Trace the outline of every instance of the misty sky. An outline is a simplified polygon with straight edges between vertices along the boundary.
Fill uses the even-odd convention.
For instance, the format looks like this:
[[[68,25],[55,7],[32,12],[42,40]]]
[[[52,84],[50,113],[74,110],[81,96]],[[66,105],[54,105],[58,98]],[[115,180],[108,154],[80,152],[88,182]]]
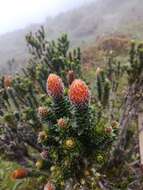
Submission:
[[[91,1],[92,0],[0,0],[0,34],[7,33],[5,32],[10,32],[17,29],[23,28],[28,25],[32,23],[40,22],[44,21],[47,16],[54,16],[61,12],[77,7],[84,3]]]

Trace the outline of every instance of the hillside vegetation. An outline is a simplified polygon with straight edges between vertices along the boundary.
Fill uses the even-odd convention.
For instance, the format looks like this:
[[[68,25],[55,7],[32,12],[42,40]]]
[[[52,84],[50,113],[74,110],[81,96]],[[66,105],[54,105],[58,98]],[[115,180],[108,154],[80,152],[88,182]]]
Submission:
[[[142,190],[143,184],[139,150],[138,135],[137,118],[143,98],[143,43],[130,42],[126,36],[120,35],[117,37],[113,36],[98,39],[98,45],[94,46],[95,55],[90,52],[90,46],[82,58],[80,48],[69,49],[70,43],[65,33],[55,41],[47,42],[46,33],[43,26],[35,33],[26,34],[26,39],[29,50],[29,63],[22,74],[0,76],[0,157],[1,161],[0,180],[0,189],[5,190],[31,190],[35,189],[40,190],[111,190],[115,189],[118,190],[133,189]],[[102,63],[94,71],[94,59],[96,63]],[[87,73],[83,66],[82,61],[87,62]],[[89,71],[89,59],[93,61]],[[129,61],[123,60],[125,57]]]

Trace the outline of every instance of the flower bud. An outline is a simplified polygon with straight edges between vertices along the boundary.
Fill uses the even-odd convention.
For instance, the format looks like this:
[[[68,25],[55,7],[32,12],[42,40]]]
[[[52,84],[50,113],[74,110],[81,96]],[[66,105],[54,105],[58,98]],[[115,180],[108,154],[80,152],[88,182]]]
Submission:
[[[75,74],[73,70],[70,70],[67,75],[68,84],[71,85],[75,78]]]
[[[35,163],[36,168],[40,170],[41,169],[42,169],[44,165],[44,161],[42,160],[37,160],[36,165]]]
[[[47,150],[43,150],[40,154],[43,160],[48,160],[48,156],[49,154]]]
[[[70,138],[66,140],[65,144],[66,148],[71,149],[73,149],[74,148],[76,144],[74,139],[72,138]]]
[[[105,129],[105,133],[111,134],[113,130],[112,127],[106,127]]]
[[[42,118],[44,118],[48,116],[48,109],[45,107],[39,107],[38,110],[38,115]]]
[[[7,75],[9,76],[4,76],[4,87],[7,88],[12,86],[13,79],[11,75]]]
[[[68,127],[67,119],[66,121],[64,118],[59,118],[61,119],[57,120],[57,123],[60,128],[64,128],[63,129]]]
[[[47,140],[48,139],[48,135],[45,131],[41,131],[40,133],[39,131],[38,138],[38,142],[41,143]]]
[[[13,171],[11,175],[12,179],[22,179],[28,176],[28,172],[29,173],[27,169],[21,168],[19,169],[18,169],[14,171]]]

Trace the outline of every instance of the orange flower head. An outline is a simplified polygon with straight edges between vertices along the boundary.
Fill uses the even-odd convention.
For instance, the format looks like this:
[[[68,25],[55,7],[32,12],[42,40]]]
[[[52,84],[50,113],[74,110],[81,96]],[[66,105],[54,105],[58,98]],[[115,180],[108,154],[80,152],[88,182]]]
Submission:
[[[80,106],[88,104],[90,99],[90,93],[88,87],[85,83],[85,82],[79,79],[75,79],[71,85],[69,89],[69,98],[72,103],[76,106]]]
[[[62,97],[64,92],[64,85],[61,78],[57,75],[55,74],[50,74],[47,80],[47,93],[51,96],[56,99],[58,99]]]
[[[11,176],[13,180],[14,178],[14,180],[17,179],[22,179],[28,176],[28,172],[29,173],[27,169],[21,168],[19,169],[18,169],[12,172]]]
[[[44,190],[55,190],[55,186],[51,183],[49,182],[44,186]]]
[[[7,88],[12,86],[13,79],[11,75],[7,75],[5,76],[4,77],[4,87]]]

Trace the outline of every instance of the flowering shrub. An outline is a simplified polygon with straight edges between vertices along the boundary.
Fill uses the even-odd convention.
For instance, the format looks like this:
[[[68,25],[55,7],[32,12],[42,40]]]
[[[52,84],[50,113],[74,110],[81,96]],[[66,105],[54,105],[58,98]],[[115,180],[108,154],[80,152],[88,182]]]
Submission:
[[[37,140],[41,148],[39,152],[39,158],[35,160],[35,166],[32,166],[31,170],[23,169],[19,169],[13,172],[12,176],[16,179],[20,179],[27,176],[30,172],[30,176],[35,175],[35,172],[41,172],[40,175],[46,176],[48,181],[46,185],[44,186],[44,190],[63,189],[67,188],[67,186],[71,186],[69,188],[73,189],[75,184],[81,187],[84,179],[84,185],[91,189],[91,184],[89,183],[94,183],[97,174],[95,171],[101,168],[106,161],[106,156],[108,156],[111,144],[115,138],[117,130],[111,127],[110,126],[111,130],[104,125],[104,121],[98,121],[95,116],[96,116],[96,107],[97,106],[90,102],[90,91],[88,87],[85,82],[80,79],[75,79],[70,86],[68,96],[64,92],[64,85],[61,78],[55,74],[49,74],[47,81],[47,91],[49,95],[53,98],[52,102],[48,107],[44,106],[45,107],[40,106],[38,109],[37,114],[43,124],[42,128],[38,135]]]
[[[42,187],[37,188],[44,190],[75,190],[88,189],[92,190],[99,189],[105,185],[109,189],[117,189],[113,187],[120,187],[120,184],[115,185],[109,182],[105,175],[107,170],[108,174],[116,173],[118,177],[120,170],[114,171],[117,164],[123,173],[122,179],[124,180],[130,172],[133,178],[136,177],[135,173],[127,168],[121,167],[124,160],[125,155],[128,160],[133,161],[137,158],[131,158],[131,152],[124,149],[125,143],[125,134],[129,131],[126,130],[128,122],[134,117],[136,112],[132,112],[128,113],[128,110],[133,110],[138,107],[142,99],[142,70],[143,56],[142,43],[137,48],[133,41],[130,56],[130,64],[120,67],[120,63],[115,64],[114,60],[110,58],[107,70],[97,68],[95,75],[96,79],[96,90],[93,96],[89,88],[83,80],[77,79],[75,73],[72,69],[72,64],[66,59],[66,49],[61,48],[60,56],[64,57],[65,64],[69,64],[64,71],[64,77],[58,76],[59,68],[55,67],[57,69],[54,73],[41,67],[41,65],[36,66],[38,77],[34,78],[33,72],[31,74],[30,79],[27,75],[23,76],[18,75],[15,77],[4,76],[0,82],[0,155],[3,159],[16,162],[22,166],[12,172],[11,177],[14,180],[32,177],[38,177],[43,183]],[[116,110],[118,113],[117,115],[114,109],[118,107],[114,103],[117,99],[115,97],[119,84],[119,79],[122,75],[122,70],[124,67],[128,77],[129,89],[125,102],[122,119],[126,122],[117,123],[119,116],[119,109]],[[52,63],[56,66],[61,57],[51,58]],[[44,74],[44,78],[48,76],[45,81],[42,77],[37,83],[40,74]],[[118,134],[118,127],[123,124],[122,131]],[[133,134],[131,130],[128,138],[132,141]],[[116,146],[111,146],[118,136]],[[69,55],[70,62],[74,61],[74,57]],[[125,184],[121,184],[121,188],[125,188]],[[32,71],[36,68],[32,67]],[[38,50],[41,47],[37,46]]]

